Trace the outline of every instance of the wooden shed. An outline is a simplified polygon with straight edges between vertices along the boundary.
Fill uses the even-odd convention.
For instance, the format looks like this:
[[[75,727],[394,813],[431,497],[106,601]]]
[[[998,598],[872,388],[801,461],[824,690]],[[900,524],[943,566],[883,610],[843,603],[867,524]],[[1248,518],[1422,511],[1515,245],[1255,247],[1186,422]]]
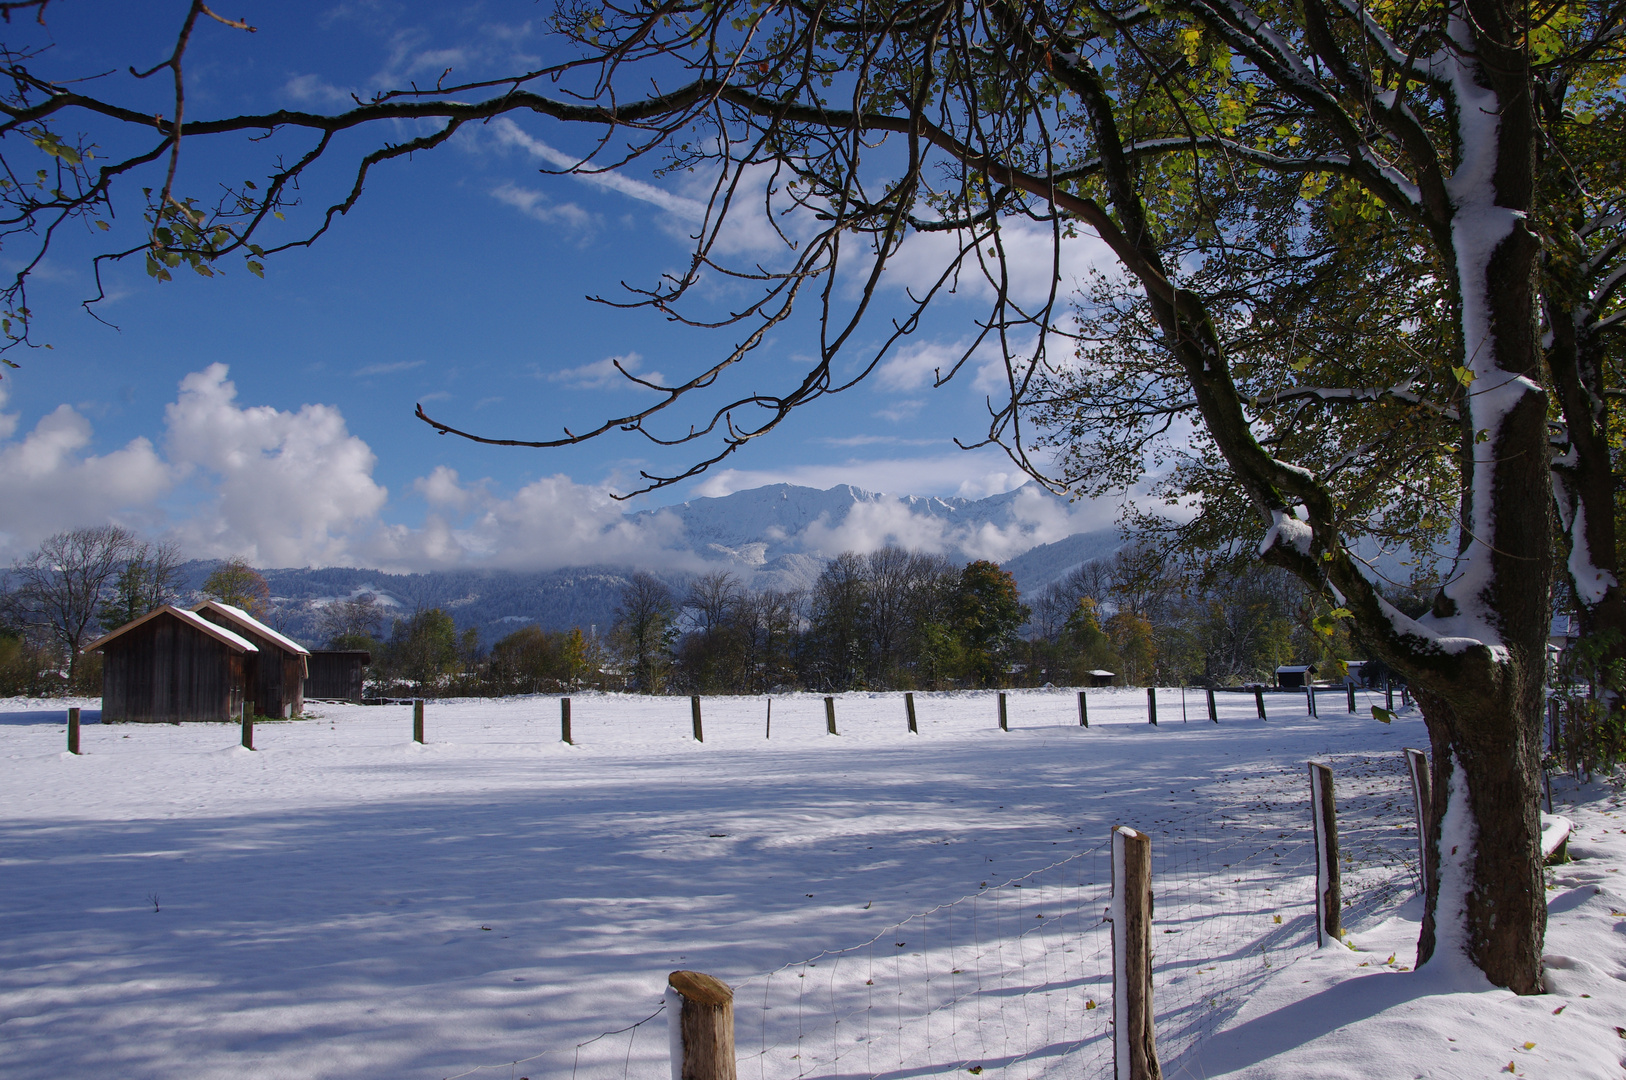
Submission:
[[[146,722],[225,721],[241,715],[247,671],[258,651],[253,643],[233,631],[214,624],[189,611],[165,605],[117,629],[87,646],[87,651],[99,651],[103,657],[102,722]]]
[[[212,623],[225,628],[246,639],[257,647],[257,653],[245,663],[245,694],[256,715],[271,718],[289,718],[303,713],[303,687],[306,676],[309,651],[296,642],[259,621],[242,609],[213,600],[207,600],[193,607],[193,612]]]
[[[344,700],[360,703],[362,699],[364,676],[363,669],[370,664],[370,653],[364,650],[320,650],[311,652],[308,658],[308,676],[303,686],[306,699]]]
[[[1275,670],[1278,688],[1302,688],[1312,683],[1317,669],[1314,665],[1282,665]]]
[[[1085,680],[1083,685],[1090,687],[1107,687],[1112,686],[1117,676],[1114,672],[1096,669],[1084,672]]]

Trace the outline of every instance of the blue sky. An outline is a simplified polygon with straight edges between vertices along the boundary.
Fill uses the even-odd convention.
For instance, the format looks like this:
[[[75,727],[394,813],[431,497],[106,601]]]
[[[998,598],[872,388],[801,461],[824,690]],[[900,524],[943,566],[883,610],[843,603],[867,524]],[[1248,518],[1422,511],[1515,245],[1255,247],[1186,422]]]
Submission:
[[[55,529],[114,520],[178,541],[192,556],[244,555],[263,565],[362,563],[417,569],[448,565],[542,565],[593,553],[595,530],[627,508],[602,496],[636,486],[638,470],[676,471],[694,456],[617,433],[583,446],[551,450],[498,449],[437,435],[411,415],[415,402],[451,424],[498,436],[538,439],[629,411],[652,397],[613,378],[612,357],[653,378],[679,378],[731,346],[739,330],[694,331],[647,311],[618,311],[587,301],[685,266],[701,175],[654,176],[644,164],[610,178],[557,177],[538,172],[586,149],[589,132],[519,115],[483,127],[432,153],[377,168],[359,205],[312,249],[271,259],[264,282],[235,267],[211,281],[178,271],[174,283],[154,284],[135,260],[105,273],[110,299],[96,309],[116,330],[83,315],[94,236],[72,234],[51,253],[32,290],[36,337],[54,349],[28,352],[0,384],[0,557],[12,558]],[[231,10],[259,28],[253,36],[203,23],[189,55],[189,120],[285,105],[328,111],[380,87],[531,66],[557,49],[541,26],[549,7],[528,2],[448,5],[244,3]],[[864,385],[809,407],[715,473],[631,503],[638,508],[785,480],[824,488],[841,482],[894,493],[984,495],[1016,487],[1023,478],[999,451],[960,452],[951,439],[978,439],[997,380],[973,363],[945,388],[930,387],[930,369],[950,358],[982,309],[974,290],[943,305],[923,333]],[[13,22],[5,40],[55,43],[37,67],[56,76],[153,64],[167,55],[185,3],[97,4],[72,0],[49,7],[47,31]],[[786,324],[732,375],[731,391],[794,386],[818,337],[806,314]],[[297,150],[297,140],[256,147],[234,138],[188,151],[178,190],[208,195],[218,177],[264,176],[266,152]],[[891,304],[934,265],[933,240],[906,250],[884,295]],[[744,218],[727,241],[737,259],[774,258],[760,218]],[[329,202],[341,173],[320,174],[286,231]],[[107,82],[166,111],[165,87],[114,75]],[[1031,282],[1042,289],[1050,258],[1047,237],[1032,236]],[[1082,239],[1066,255],[1070,274],[1097,263],[1099,250]],[[847,360],[856,364],[886,324],[877,318]],[[718,286],[704,296],[713,305],[738,304],[745,294]],[[115,229],[139,228],[137,203],[124,200]]]

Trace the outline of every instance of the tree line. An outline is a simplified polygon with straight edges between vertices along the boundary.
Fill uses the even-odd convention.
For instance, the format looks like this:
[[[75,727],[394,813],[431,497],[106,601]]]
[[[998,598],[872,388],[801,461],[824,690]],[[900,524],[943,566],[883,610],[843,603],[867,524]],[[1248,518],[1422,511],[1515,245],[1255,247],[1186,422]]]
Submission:
[[[1311,663],[1337,677],[1355,650],[1343,621],[1282,571],[1254,566],[1206,581],[1197,571],[1152,546],[1138,545],[1076,568],[1023,603],[1012,575],[987,560],[958,564],[944,556],[893,548],[837,555],[807,590],[753,589],[731,571],[711,571],[678,589],[649,573],[636,573],[625,583],[609,634],[524,627],[484,648],[475,629],[459,632],[450,613],[436,607],[388,620],[372,596],[329,604],[322,615],[329,647],[365,649],[373,655],[368,681],[380,695],[492,695],[596,689],[658,694],[747,694],[794,690],[822,691],[977,688],[1088,684],[1101,672],[1120,685],[1236,685],[1269,681],[1280,664]]]

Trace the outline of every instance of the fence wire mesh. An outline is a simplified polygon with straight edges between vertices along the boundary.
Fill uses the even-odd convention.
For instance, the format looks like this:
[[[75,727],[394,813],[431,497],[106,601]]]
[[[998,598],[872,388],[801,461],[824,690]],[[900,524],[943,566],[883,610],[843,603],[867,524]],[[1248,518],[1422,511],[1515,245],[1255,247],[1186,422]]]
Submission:
[[[977,892],[908,917],[858,945],[829,951],[735,983],[736,1060],[740,1080],[890,1080],[961,1071],[989,1080],[1096,1080],[1113,1075],[1111,900],[1111,844],[1104,836],[1099,843],[1012,880],[983,882]],[[1303,764],[1284,764],[1215,782],[1198,802],[1147,823],[1129,821],[1153,840],[1154,1007],[1159,1055],[1166,1075],[1184,1075],[1204,1040],[1225,1026],[1266,978],[1316,949],[1314,844]],[[1414,895],[1417,887],[1417,843],[1406,769],[1400,755],[1326,755],[1335,772],[1346,929],[1381,920]],[[667,1024],[658,1010],[635,1024],[556,1051],[456,1074],[582,1080],[654,1080]]]

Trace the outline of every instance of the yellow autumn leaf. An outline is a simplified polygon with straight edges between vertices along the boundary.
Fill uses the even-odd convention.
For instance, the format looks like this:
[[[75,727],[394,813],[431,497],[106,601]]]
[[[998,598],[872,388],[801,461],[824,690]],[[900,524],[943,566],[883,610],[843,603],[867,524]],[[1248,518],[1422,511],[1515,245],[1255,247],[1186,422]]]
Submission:
[[[1526,1041],[1523,1045],[1525,1050],[1530,1050],[1535,1048],[1536,1043],[1532,1041]]]
[[[1282,916],[1279,914],[1273,916],[1274,923],[1278,924],[1282,923]]]

